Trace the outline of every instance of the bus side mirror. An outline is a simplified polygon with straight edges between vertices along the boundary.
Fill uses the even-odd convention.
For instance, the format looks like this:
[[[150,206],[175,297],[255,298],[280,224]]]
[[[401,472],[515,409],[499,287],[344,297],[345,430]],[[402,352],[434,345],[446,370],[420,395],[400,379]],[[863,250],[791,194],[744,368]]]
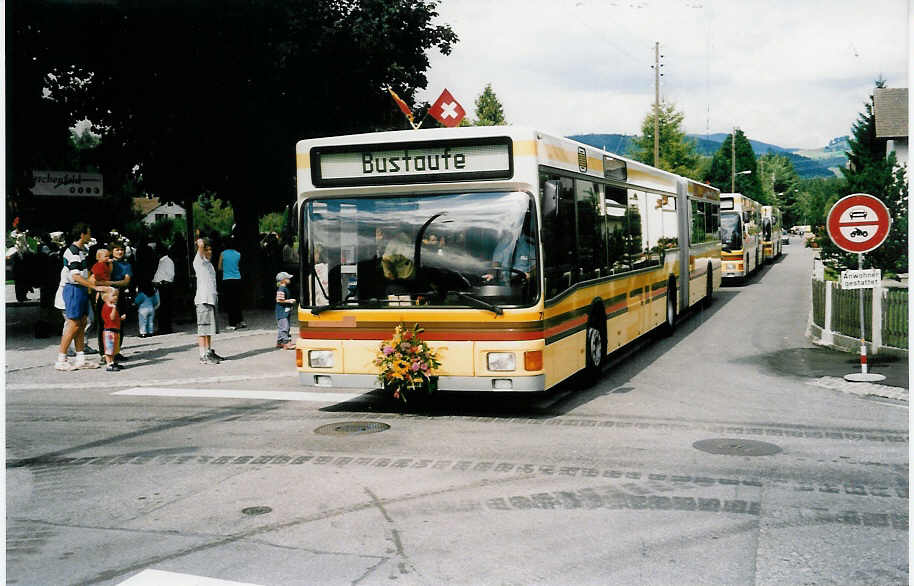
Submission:
[[[543,191],[542,210],[543,218],[557,216],[558,207],[559,181],[550,180],[545,182]]]
[[[751,212],[749,211],[744,211],[743,214],[743,221],[747,223],[750,222],[751,218]]]

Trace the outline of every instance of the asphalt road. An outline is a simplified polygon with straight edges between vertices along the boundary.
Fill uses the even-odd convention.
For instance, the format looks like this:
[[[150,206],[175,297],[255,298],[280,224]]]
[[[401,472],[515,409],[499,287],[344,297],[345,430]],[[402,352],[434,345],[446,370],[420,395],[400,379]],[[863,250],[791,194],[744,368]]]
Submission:
[[[790,245],[785,256],[743,285],[722,287],[710,308],[686,317],[671,338],[647,338],[627,355],[615,357],[600,383],[588,389],[573,382],[548,395],[447,394],[407,409],[367,388],[308,394],[296,384],[292,353],[274,349],[269,315],[253,315],[251,329],[217,335],[216,350],[231,359],[216,367],[197,363],[192,331],[130,342],[126,371],[53,371],[53,343],[17,336],[22,320],[7,326],[6,400],[7,584],[128,584],[195,583],[312,584],[908,584],[908,402],[905,388],[872,385],[848,387],[834,381],[854,368],[854,357],[812,347],[804,337],[809,308],[810,250]],[[884,363],[899,386],[907,386],[907,364]]]

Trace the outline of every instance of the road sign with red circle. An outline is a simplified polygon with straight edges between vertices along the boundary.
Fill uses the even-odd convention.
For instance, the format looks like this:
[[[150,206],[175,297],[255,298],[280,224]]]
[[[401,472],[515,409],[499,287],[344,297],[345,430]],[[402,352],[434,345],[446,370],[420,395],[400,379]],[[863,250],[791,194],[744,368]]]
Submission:
[[[858,193],[844,197],[834,204],[828,214],[826,226],[828,234],[833,243],[844,251],[855,253],[865,253],[877,248],[886,240],[892,221],[888,209],[882,201],[871,195]]]

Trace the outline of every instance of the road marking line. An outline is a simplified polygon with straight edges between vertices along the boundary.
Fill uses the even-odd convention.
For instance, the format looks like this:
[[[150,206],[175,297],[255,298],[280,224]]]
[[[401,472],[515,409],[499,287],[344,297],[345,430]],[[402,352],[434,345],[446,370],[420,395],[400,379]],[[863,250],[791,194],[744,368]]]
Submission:
[[[246,375],[229,375],[202,377],[190,377],[175,379],[166,379],[152,380],[142,383],[132,382],[137,386],[147,386],[185,384],[206,384],[280,378],[294,377],[298,374],[294,372],[284,373],[261,373]],[[115,388],[127,386],[124,380],[116,380],[120,375],[116,375],[109,380],[92,379],[88,382],[73,382],[73,378],[66,382],[42,383],[19,383],[7,384],[6,391],[23,390],[82,390],[86,389],[95,390],[106,388]],[[74,376],[68,373],[68,376]]]
[[[113,395],[143,396],[180,397],[213,398],[226,398],[297,401],[326,402],[332,403],[350,401],[362,396],[361,394],[339,393],[331,392],[277,391],[255,390],[222,389],[171,388],[161,387],[135,387],[111,393]]]
[[[194,575],[157,570],[147,569],[121,583],[120,586],[159,586],[163,584],[168,584],[172,586],[259,586],[254,583],[231,581]]]

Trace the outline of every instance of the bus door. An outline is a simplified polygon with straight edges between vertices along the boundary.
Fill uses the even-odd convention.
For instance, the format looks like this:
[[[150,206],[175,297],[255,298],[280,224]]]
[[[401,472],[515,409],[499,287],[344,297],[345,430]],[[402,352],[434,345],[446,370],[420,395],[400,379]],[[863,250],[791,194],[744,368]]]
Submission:
[[[681,180],[677,181],[677,202],[679,210],[678,216],[679,240],[679,263],[680,269],[678,282],[679,310],[680,315],[688,308],[690,296],[690,276],[695,267],[695,259],[690,253],[690,237],[694,211],[692,210],[688,197],[688,187],[686,181]]]

